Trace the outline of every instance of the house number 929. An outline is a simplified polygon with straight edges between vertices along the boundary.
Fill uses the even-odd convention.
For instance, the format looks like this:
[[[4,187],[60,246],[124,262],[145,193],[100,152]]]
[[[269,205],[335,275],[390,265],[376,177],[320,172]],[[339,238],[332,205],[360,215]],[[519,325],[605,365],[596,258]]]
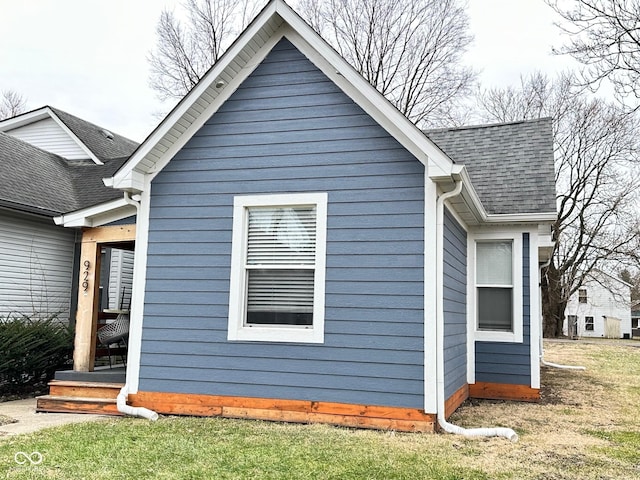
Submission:
[[[84,270],[82,274],[83,276],[82,287],[84,292],[87,292],[89,288],[89,271],[91,264],[90,260],[85,260],[83,264],[84,266]]]

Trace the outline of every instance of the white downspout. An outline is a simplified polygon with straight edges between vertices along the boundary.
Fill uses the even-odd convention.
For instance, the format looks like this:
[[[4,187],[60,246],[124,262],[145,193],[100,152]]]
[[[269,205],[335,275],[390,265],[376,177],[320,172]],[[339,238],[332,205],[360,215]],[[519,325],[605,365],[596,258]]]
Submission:
[[[518,442],[518,434],[510,428],[479,428],[467,429],[447,422],[445,415],[444,361],[444,324],[443,287],[444,279],[443,275],[444,269],[444,201],[461,193],[463,185],[462,181],[457,181],[454,190],[443,194],[437,199],[436,206],[437,214],[436,229],[436,254],[437,258],[436,267],[436,339],[437,379],[436,383],[437,397],[437,411],[438,425],[446,432],[471,437],[490,437],[497,436],[506,438],[513,442]]]
[[[543,330],[544,318],[542,315],[542,295],[539,295],[540,299],[540,306],[539,310],[541,317],[539,324],[540,324],[540,333],[539,337],[540,353],[540,363],[545,366],[559,369],[574,370],[578,370],[583,371],[587,368],[583,366],[575,366],[563,365],[549,362],[544,359]],[[549,266],[551,262],[551,257],[547,262],[539,267],[540,271],[540,278],[542,278],[542,273],[543,269]]]
[[[129,391],[128,381],[121,389],[116,399],[117,410],[121,413],[132,416],[144,418],[154,421],[158,420],[159,416],[155,411],[142,407],[133,407],[127,404],[127,400]],[[140,203],[132,199],[129,192],[124,192],[124,199],[126,203],[136,207],[136,212],[138,214]]]

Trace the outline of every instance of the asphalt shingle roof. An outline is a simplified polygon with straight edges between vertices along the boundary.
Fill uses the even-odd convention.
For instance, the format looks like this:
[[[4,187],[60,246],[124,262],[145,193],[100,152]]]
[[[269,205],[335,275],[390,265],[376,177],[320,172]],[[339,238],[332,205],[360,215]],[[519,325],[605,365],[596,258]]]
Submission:
[[[49,108],[100,160],[104,162],[113,159],[130,156],[138,146],[138,143],[104,128],[53,107],[49,106]],[[107,137],[104,132],[108,132],[112,138]]]
[[[137,143],[117,134],[105,135],[102,128],[60,110],[49,107],[82,142],[105,164],[97,165],[89,161],[70,161],[60,156],[34,146],[10,135],[0,132],[0,205],[7,207],[50,216],[54,216],[88,207],[122,197],[122,192],[104,186],[102,179],[113,175],[124,163],[137,147]]]
[[[509,123],[424,131],[426,135],[434,142],[455,162],[466,166],[473,185],[488,214],[548,213],[556,211],[556,202],[552,122],[550,118]]]

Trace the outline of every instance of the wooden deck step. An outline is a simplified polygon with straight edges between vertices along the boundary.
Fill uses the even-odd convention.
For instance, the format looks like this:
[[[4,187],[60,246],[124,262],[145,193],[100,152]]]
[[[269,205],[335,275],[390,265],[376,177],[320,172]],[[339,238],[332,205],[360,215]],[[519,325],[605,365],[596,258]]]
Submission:
[[[123,415],[117,410],[116,399],[111,399],[84,397],[73,397],[61,396],[46,395],[37,397],[36,412],[61,413],[87,413],[109,415]]]
[[[116,398],[124,384],[118,383],[87,382],[83,381],[52,380],[49,384],[49,395],[37,397],[36,406],[36,412],[65,413],[93,413],[109,415],[119,415],[116,404]]]
[[[76,381],[53,380],[49,384],[49,396],[77,397],[107,399],[116,399],[117,395],[124,384],[116,383],[84,382]]]

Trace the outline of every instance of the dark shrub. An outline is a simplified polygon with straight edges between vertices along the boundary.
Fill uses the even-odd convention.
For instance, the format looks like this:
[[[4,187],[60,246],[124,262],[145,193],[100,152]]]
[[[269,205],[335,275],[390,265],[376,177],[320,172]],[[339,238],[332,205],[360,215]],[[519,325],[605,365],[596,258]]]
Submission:
[[[53,378],[55,372],[71,360],[73,349],[73,331],[69,326],[61,322],[55,317],[44,319],[34,319],[24,316],[0,319],[0,396],[35,392],[44,388],[49,380]]]

